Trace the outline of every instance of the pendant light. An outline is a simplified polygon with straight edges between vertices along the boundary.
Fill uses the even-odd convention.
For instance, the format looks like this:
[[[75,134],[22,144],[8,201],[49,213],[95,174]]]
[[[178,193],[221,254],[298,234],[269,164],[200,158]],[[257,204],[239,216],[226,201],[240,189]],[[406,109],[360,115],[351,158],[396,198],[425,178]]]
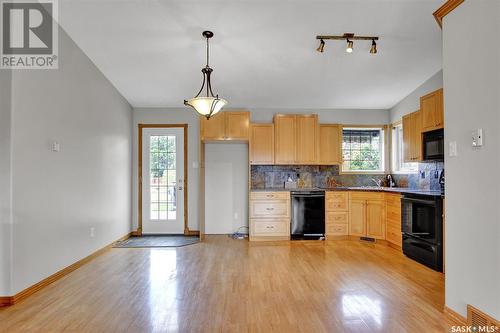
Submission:
[[[201,70],[203,74],[203,80],[202,85],[199,91],[196,96],[188,100],[184,100],[184,104],[193,108],[197,112],[208,119],[218,113],[228,102],[217,95],[214,96],[212,91],[211,80],[211,74],[213,71],[213,69],[209,67],[209,39],[213,37],[213,32],[209,31],[203,31],[202,35],[206,38],[206,60],[207,58],[206,66]],[[204,90],[205,92],[205,96],[200,96]]]

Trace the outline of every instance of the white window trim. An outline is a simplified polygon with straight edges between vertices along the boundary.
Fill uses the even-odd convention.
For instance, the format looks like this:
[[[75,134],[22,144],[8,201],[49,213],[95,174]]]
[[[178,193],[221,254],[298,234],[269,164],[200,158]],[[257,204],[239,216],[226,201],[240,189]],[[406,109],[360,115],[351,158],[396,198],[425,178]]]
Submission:
[[[402,148],[399,147],[399,143],[395,144],[394,139],[393,131],[397,128],[402,128],[402,122],[396,122],[390,126],[390,133],[387,134],[390,138],[390,169],[392,174],[418,174],[418,167],[415,169],[400,169],[396,167],[396,164],[400,164],[404,163],[401,150]],[[402,140],[402,132],[400,136],[398,132],[398,139]]]

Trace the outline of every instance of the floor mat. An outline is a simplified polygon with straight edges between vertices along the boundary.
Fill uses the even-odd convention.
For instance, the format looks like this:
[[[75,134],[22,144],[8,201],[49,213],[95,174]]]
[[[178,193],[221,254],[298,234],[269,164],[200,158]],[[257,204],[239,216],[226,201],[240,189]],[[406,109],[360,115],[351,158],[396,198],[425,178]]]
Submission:
[[[190,236],[174,235],[144,235],[146,236],[131,237],[123,241],[118,242],[113,245],[114,248],[139,248],[162,247],[178,247],[195,244],[199,242],[199,237]]]

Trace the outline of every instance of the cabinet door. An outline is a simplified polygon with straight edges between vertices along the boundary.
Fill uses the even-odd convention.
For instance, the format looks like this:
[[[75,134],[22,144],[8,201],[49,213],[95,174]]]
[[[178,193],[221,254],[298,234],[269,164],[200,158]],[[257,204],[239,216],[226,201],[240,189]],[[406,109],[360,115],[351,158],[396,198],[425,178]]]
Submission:
[[[413,130],[412,132],[412,128],[411,115],[405,115],[407,116],[403,116],[402,120],[403,132],[403,158],[405,162],[412,162],[412,148],[411,150],[412,143],[412,139],[411,141]]]
[[[274,117],[275,135],[275,164],[291,164],[295,163],[296,130],[295,123],[296,115],[277,115]]]
[[[249,136],[250,117],[249,112],[224,112],[226,117],[225,122],[225,139],[228,140],[244,140],[244,141],[248,140]]]
[[[250,164],[274,164],[274,128],[273,124],[251,124],[249,148],[250,154]]]
[[[349,220],[349,235],[358,236],[362,236],[360,237],[366,236],[366,208],[365,210],[366,201],[364,200],[353,199],[350,201]]]
[[[380,200],[366,200],[366,233],[367,237],[378,239],[385,239],[385,222],[384,201]]]
[[[341,134],[340,125],[319,125],[319,163],[327,165],[337,164],[341,164],[341,154],[340,156],[341,148]]]
[[[317,163],[318,137],[318,119],[317,115],[297,115],[296,118],[296,163],[301,164],[313,164]]]
[[[413,161],[422,161],[422,140],[421,117],[421,113],[422,112],[418,111],[411,114],[411,120],[412,124],[411,126],[412,130],[411,139],[411,155]]]
[[[219,112],[214,116],[207,120],[205,117],[200,117],[200,136],[202,141],[206,141],[223,140],[225,139],[225,117],[224,112]]]
[[[435,130],[443,127],[443,106],[442,89],[438,89],[440,90],[435,91],[420,98],[420,103],[422,114],[422,130],[423,132]]]
[[[440,89],[436,92],[437,96],[437,100],[436,117],[435,115],[436,123],[436,129],[443,128],[444,126],[444,104],[443,89]]]

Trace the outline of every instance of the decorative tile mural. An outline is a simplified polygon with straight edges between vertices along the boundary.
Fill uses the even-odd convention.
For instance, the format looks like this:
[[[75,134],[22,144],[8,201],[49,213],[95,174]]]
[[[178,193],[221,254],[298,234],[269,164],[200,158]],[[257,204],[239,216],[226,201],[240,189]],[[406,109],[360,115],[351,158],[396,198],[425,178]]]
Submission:
[[[318,187],[323,188],[330,187],[335,183],[339,186],[373,186],[377,184],[374,182],[380,180],[385,181],[385,175],[359,174],[340,174],[338,165],[325,166],[321,165],[253,165],[251,168],[251,187],[254,189],[264,189],[283,188],[285,182],[289,177],[298,183],[302,183],[304,188],[311,188]],[[419,163],[419,172],[415,174],[394,174],[393,177],[397,187],[406,187],[414,189],[436,190],[440,190],[439,180],[439,176],[444,167],[444,162],[429,162],[427,163]]]

